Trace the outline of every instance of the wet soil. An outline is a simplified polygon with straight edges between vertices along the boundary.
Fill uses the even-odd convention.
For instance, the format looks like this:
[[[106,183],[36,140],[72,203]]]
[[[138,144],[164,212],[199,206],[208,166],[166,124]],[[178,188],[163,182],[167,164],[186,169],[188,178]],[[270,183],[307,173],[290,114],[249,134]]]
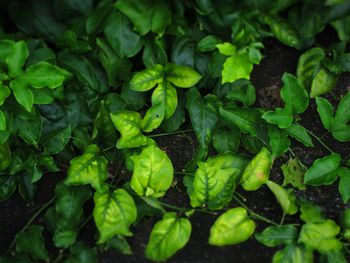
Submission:
[[[193,229],[189,244],[167,262],[211,262],[215,263],[226,262],[271,262],[272,257],[278,248],[268,248],[261,245],[252,238],[243,244],[225,247],[214,247],[207,244],[210,226],[214,223],[216,217],[208,214],[198,213],[191,217]],[[298,58],[301,53],[268,38],[265,42],[265,57],[259,66],[255,67],[252,76],[252,81],[257,90],[258,106],[270,108],[280,106],[279,89],[281,85],[281,78],[284,72],[289,72],[295,74]],[[64,174],[51,174],[46,176],[39,182],[38,192],[33,205],[26,205],[17,192],[7,201],[0,204],[0,255],[5,251],[18,231],[23,227],[31,216],[46,202],[53,196],[56,183],[64,178]],[[158,218],[145,218],[140,224],[133,228],[134,236],[128,239],[133,251],[133,256],[126,256],[114,251],[110,251],[99,254],[100,262],[106,263],[119,262],[128,262],[133,263],[148,262],[143,255],[151,229]],[[187,163],[191,158],[196,148],[196,142],[193,134],[188,133],[156,138],[157,142],[162,149],[166,151],[173,163],[175,171],[182,171]],[[307,199],[321,206],[327,217],[337,220],[341,212],[345,207],[338,193],[337,182],[330,186],[318,187],[308,187],[306,191],[295,191],[298,197]],[[246,205],[255,212],[259,213],[272,220],[279,222],[283,212],[266,186],[257,191],[248,193],[238,189],[238,192],[247,198]],[[323,139],[332,150],[341,154],[345,157],[350,155],[350,144],[335,141],[323,128],[316,111],[315,104],[311,102],[310,107],[301,117],[301,124]],[[327,150],[315,142],[315,148],[306,148],[297,142],[293,142],[292,149],[295,154],[306,166],[310,166],[314,160],[328,154]],[[174,185],[167,193],[162,201],[181,207],[189,207],[189,202],[182,181],[182,176],[176,175]],[[335,104],[350,88],[350,74],[342,74],[339,79],[337,86],[329,97]],[[92,245],[94,241],[95,226],[91,220],[82,230],[79,238]],[[288,153],[282,159],[275,162],[271,174],[271,180],[282,182],[282,173],[279,167],[290,157]],[[267,225],[257,221],[257,231],[263,230]],[[285,222],[297,222],[297,217],[287,217]],[[34,223],[42,223],[42,217],[39,217]],[[231,207],[238,206],[233,201]],[[87,211],[92,207],[89,203]],[[48,245],[50,236],[48,234]]]

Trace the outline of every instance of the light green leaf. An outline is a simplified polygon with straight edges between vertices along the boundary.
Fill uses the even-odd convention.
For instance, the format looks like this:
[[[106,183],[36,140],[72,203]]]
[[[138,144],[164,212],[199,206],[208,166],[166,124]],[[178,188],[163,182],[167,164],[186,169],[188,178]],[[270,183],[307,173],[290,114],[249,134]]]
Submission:
[[[287,214],[292,215],[298,212],[298,207],[296,203],[296,199],[292,191],[289,191],[285,189],[281,186],[271,181],[267,181],[266,183],[270,190],[272,191],[276,198],[278,202],[281,206],[283,211],[283,214]]]
[[[280,91],[281,95],[281,97],[285,103],[285,107],[291,109],[293,114],[296,115],[304,112],[308,106],[309,102],[309,97],[306,91],[300,84],[297,78],[292,75],[288,73],[284,73],[283,77],[282,75],[282,80],[284,84]]]
[[[347,168],[343,167],[338,170],[338,174],[340,178],[339,185],[339,191],[342,197],[342,199],[345,205],[349,200],[350,198],[350,168]]]
[[[9,72],[9,76],[13,78],[18,76],[22,74],[23,70],[22,69],[29,55],[29,51],[26,44],[22,39],[21,41],[14,43],[11,50],[7,56],[6,58],[6,62]]]
[[[179,217],[174,213],[168,213],[163,216],[163,219],[157,222],[153,228],[146,248],[145,254],[147,258],[156,261],[163,261],[174,255],[177,251],[184,247],[189,240],[191,233],[192,229],[190,221],[188,219]]]
[[[222,75],[222,84],[226,83],[233,82],[239,79],[250,79],[250,73],[252,72],[253,68],[253,63],[250,61],[249,56],[247,53],[237,53],[227,58],[223,66]]]
[[[302,166],[297,158],[293,159],[294,158],[290,158],[287,163],[283,164],[281,167],[281,169],[283,173],[284,178],[282,186],[286,186],[290,184],[294,187],[299,189],[300,190],[305,190],[306,188],[304,184],[304,175],[306,170],[305,166]]]
[[[338,240],[336,236],[340,233],[340,227],[332,220],[327,219],[321,222],[310,222],[303,225],[300,234],[298,242],[304,243],[306,247],[313,250],[316,250],[321,253],[328,253],[328,252],[341,250],[343,246],[340,240]]]
[[[298,202],[300,207],[300,213],[301,211],[300,218],[302,220],[308,223],[319,222],[323,222],[325,219],[322,211],[320,207],[306,200],[302,200]]]
[[[241,178],[241,185],[245,191],[253,191],[259,188],[268,181],[269,173],[273,162],[271,154],[267,148],[263,147],[259,153],[252,159],[245,169]]]
[[[297,77],[300,82],[305,89],[308,90],[311,88],[311,84],[317,73],[321,67],[321,62],[325,57],[325,52],[320,48],[316,47],[307,51],[300,56],[299,59],[297,67]]]
[[[136,73],[133,77],[130,82],[130,87],[132,90],[139,91],[147,91],[151,89],[155,86],[162,81],[163,76],[163,72],[164,70],[162,65],[156,64],[156,65],[152,67]]]
[[[31,112],[33,105],[34,99],[33,94],[26,84],[23,82],[19,80],[15,80],[10,82],[10,87],[13,91],[15,97],[18,103],[24,107],[28,112]]]
[[[45,229],[41,226],[37,225],[31,225],[23,232],[18,233],[16,236],[16,251],[20,253],[23,252],[30,254],[33,259],[38,261],[42,260],[48,262],[49,260],[49,256],[48,252],[45,247],[45,242],[43,236],[42,238],[42,233]]]
[[[325,129],[329,130],[330,129],[332,125],[334,120],[333,119],[334,110],[332,104],[326,99],[322,97],[316,97],[315,99],[317,106],[317,110],[319,114],[323,125]]]
[[[263,114],[262,117],[264,119],[269,123],[273,124],[278,125],[279,128],[282,129],[288,128],[292,123],[293,121],[293,114],[290,108],[275,108],[275,110],[273,111],[268,111]]]
[[[8,87],[8,86],[1,84],[0,85],[0,105],[1,107],[4,103],[7,97],[10,96],[11,93],[9,88]]]
[[[282,225],[280,226],[271,226],[266,228],[260,233],[255,234],[255,239],[256,237],[257,241],[268,247],[275,247],[284,244],[291,244],[295,242],[297,240],[298,236],[298,229],[293,225]]]
[[[328,185],[333,183],[337,178],[337,169],[340,167],[341,157],[340,155],[336,153],[332,153],[332,154],[316,160],[310,168],[306,171],[304,179],[304,183],[310,185],[316,186],[323,185]]]
[[[173,167],[171,162],[166,154],[155,145],[151,145],[144,149],[140,155],[131,157],[134,163],[134,169],[130,185],[133,190],[140,196],[147,196],[160,197],[164,195],[171,185],[173,180]]]
[[[230,43],[226,42],[225,43],[219,44],[216,45],[216,46],[220,53],[226,56],[231,56],[235,55],[237,51],[235,46]]]
[[[314,147],[312,140],[310,136],[304,127],[298,124],[294,124],[294,123],[292,124],[284,130],[288,133],[288,135],[302,143],[306,146],[309,147]]]
[[[132,197],[123,189],[116,189],[111,194],[106,186],[102,191],[97,191],[94,196],[94,200],[95,206],[93,211],[93,215],[97,228],[99,231],[100,235],[98,243],[103,243],[111,238],[117,234],[127,236],[131,236],[132,234],[129,229],[130,225],[136,220],[137,216],[137,211],[136,206]]]
[[[117,143],[116,147],[119,149],[130,148],[134,148],[146,145],[150,143],[150,139],[143,135],[141,131],[141,124],[142,120],[140,115],[138,112],[128,111],[122,111],[115,113],[111,113],[111,118],[115,126],[118,130],[120,132],[121,136]]]
[[[209,244],[211,245],[218,246],[233,245],[241,243],[245,241],[252,236],[255,230],[255,222],[248,217],[246,209],[239,207],[228,210],[224,213],[217,219],[213,225],[210,230]]]
[[[168,82],[169,81],[176,86],[182,88],[189,88],[193,86],[198,83],[198,82],[202,77],[201,75],[191,68],[190,67],[172,64],[168,63],[170,64],[167,64],[165,70],[167,78]]]
[[[317,73],[315,77],[312,81],[310,94],[310,98],[314,98],[318,96],[322,95],[332,90],[336,84],[337,78],[334,74],[330,72],[326,69],[325,68],[321,68]]]
[[[233,192],[235,188],[235,186],[240,174],[240,170],[227,164],[234,161],[235,156],[230,154],[224,154],[213,158],[209,158],[206,162],[197,162],[198,167],[193,180],[193,189],[190,195],[191,205],[193,207],[201,207],[206,206],[212,210],[221,210],[225,205],[231,201]]]
[[[287,246],[283,249],[275,253],[272,260],[272,263],[312,263],[314,262],[313,257],[313,251],[308,249],[301,245],[292,244]]]
[[[108,163],[107,159],[101,155],[99,148],[95,145],[89,145],[83,154],[74,158],[70,162],[70,166],[67,173],[67,178],[65,183],[69,185],[82,185],[89,184],[98,191],[102,189],[102,186],[108,175],[107,167]]]
[[[46,62],[40,62],[36,64],[29,67],[18,79],[22,82],[33,87],[33,88],[40,89],[46,87],[51,88],[49,89],[54,89],[62,85],[67,78],[71,76],[69,72],[63,69],[58,68],[58,67],[53,65]]]
[[[280,129],[275,126],[269,126],[268,128],[269,142],[271,146],[272,150],[273,158],[279,157],[287,151],[290,145],[290,141],[288,137],[288,135],[285,131]]]

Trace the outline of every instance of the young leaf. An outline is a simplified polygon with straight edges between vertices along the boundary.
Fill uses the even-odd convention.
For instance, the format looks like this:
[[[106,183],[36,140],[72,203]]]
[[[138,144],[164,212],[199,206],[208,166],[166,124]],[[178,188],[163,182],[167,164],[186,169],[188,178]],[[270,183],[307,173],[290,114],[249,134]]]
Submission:
[[[210,230],[209,244],[211,245],[218,246],[233,245],[241,243],[245,241],[252,236],[255,230],[255,222],[248,217],[246,209],[239,207],[228,210],[224,213],[217,219],[213,225]]]
[[[103,243],[111,238],[117,234],[127,236],[131,236],[132,234],[129,229],[130,225],[136,220],[137,216],[137,211],[136,206],[132,197],[123,189],[118,189],[110,193],[108,188],[104,187],[101,191],[97,191],[94,196],[94,201],[95,205],[93,215],[98,231],[99,229],[100,237],[97,243]]]
[[[236,182],[240,174],[240,170],[233,167],[226,167],[226,162],[230,162],[232,158],[230,154],[220,155],[215,158],[211,158],[206,162],[197,162],[198,167],[193,180],[193,189],[190,196],[191,204],[192,207],[197,207],[208,206],[209,209],[214,210],[221,210],[227,203],[231,201]],[[226,157],[227,161],[224,161]]]
[[[25,73],[18,77],[18,80],[37,89],[41,89],[42,88],[47,87],[51,89],[54,89],[62,85],[67,78],[71,76],[69,72],[56,66],[50,64],[46,62],[40,62],[31,66],[26,69]]]
[[[314,262],[313,257],[313,251],[304,247],[304,246],[297,244],[292,244],[287,246],[283,249],[276,252],[273,257],[272,262],[275,263],[286,263],[284,262],[293,263],[312,263]]]
[[[43,239],[42,234],[44,230],[44,228],[38,225],[31,225],[23,232],[18,233],[16,236],[16,251],[19,252],[25,252],[29,254],[34,260],[38,260],[38,261],[42,260],[48,262],[49,260],[49,256],[48,252],[45,247],[44,237]]]
[[[303,243],[307,248],[311,249],[316,250],[321,253],[327,253],[333,251],[341,250],[343,246],[340,240],[338,240],[336,236],[340,233],[340,227],[332,220],[327,219],[322,222],[310,222],[303,225],[299,237],[298,242]]]
[[[82,185],[89,184],[98,191],[102,189],[102,186],[108,175],[107,167],[108,163],[107,159],[101,155],[98,146],[94,145],[88,146],[83,154],[74,158],[70,162],[70,166],[67,173],[67,178],[65,182],[68,185]]]
[[[306,171],[304,179],[304,183],[310,185],[316,186],[323,185],[328,185],[334,182],[337,178],[337,169],[340,167],[341,157],[340,155],[336,153],[332,153],[332,154],[322,158],[316,160],[310,168]]]
[[[339,191],[342,197],[342,199],[345,205],[349,200],[350,198],[350,169],[348,168],[342,167],[338,170],[338,174],[340,178],[339,185]]]
[[[9,72],[9,76],[13,78],[17,77],[21,75],[23,71],[22,69],[29,55],[29,51],[26,44],[23,40],[13,43],[11,51],[9,53],[6,58],[6,62]]]
[[[119,112],[110,114],[113,123],[121,135],[120,139],[118,141],[116,146],[118,149],[133,148],[144,146],[150,143],[150,139],[143,135],[141,131],[141,124],[142,120],[140,115],[138,112],[128,111],[121,111]]]
[[[287,163],[283,164],[281,167],[283,174],[284,178],[282,186],[286,186],[290,184],[294,187],[299,189],[300,190],[305,190],[306,188],[304,184],[304,176],[306,169],[305,167],[301,165],[299,159],[295,158],[296,159],[290,158]]]
[[[171,212],[164,215],[162,220],[158,221],[153,228],[146,248],[145,254],[147,258],[156,261],[163,261],[174,255],[177,251],[184,247],[189,240],[191,234],[192,228],[189,219],[177,217],[176,213]]]
[[[298,207],[296,203],[296,199],[293,193],[294,192],[289,191],[285,189],[281,186],[271,181],[267,181],[266,183],[270,190],[272,191],[276,198],[278,202],[281,206],[283,211],[283,214],[287,214],[292,215],[298,212]]]
[[[282,225],[280,226],[271,226],[266,228],[263,232],[255,234],[255,239],[256,237],[257,241],[268,247],[275,247],[284,244],[291,244],[295,242],[297,240],[298,236],[298,229],[293,225]]]
[[[273,162],[271,154],[267,148],[263,147],[259,153],[252,159],[245,169],[241,178],[241,185],[245,191],[253,191],[259,188],[268,181],[269,173]]]
[[[333,123],[333,107],[330,102],[326,99],[322,97],[316,97],[315,99],[317,106],[317,110],[319,114],[323,125],[325,129],[329,130],[331,127]]]
[[[171,185],[173,180],[173,167],[171,162],[166,154],[155,145],[151,145],[144,149],[140,155],[131,157],[134,163],[134,169],[133,174],[130,185],[133,190],[140,196],[148,196],[159,197],[163,196],[168,189]]]

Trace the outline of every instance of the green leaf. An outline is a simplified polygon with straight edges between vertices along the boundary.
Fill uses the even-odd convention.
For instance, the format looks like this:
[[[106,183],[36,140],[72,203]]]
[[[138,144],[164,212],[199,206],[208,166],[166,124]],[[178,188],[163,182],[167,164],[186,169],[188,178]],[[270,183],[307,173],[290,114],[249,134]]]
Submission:
[[[190,195],[191,207],[202,207],[207,206],[211,210],[220,210],[231,201],[233,192],[237,181],[240,174],[240,170],[227,164],[234,161],[235,156],[230,154],[224,154],[213,158],[209,158],[206,162],[197,162],[198,168],[194,176],[193,183],[193,189]]]
[[[287,246],[283,249],[275,253],[272,260],[273,263],[312,263],[314,262],[313,257],[313,251],[308,249],[301,245],[297,244],[292,244]]]
[[[214,106],[209,101],[202,97],[198,90],[193,88],[188,91],[186,95],[187,101],[186,107],[189,113],[192,125],[201,147],[206,148],[212,139],[212,137],[218,121],[217,113]]]
[[[1,176],[0,179],[0,202],[6,201],[7,199],[11,197],[11,196],[14,192],[16,190],[17,184],[15,177],[15,176],[10,175],[8,176]]]
[[[334,138],[342,142],[345,142],[350,141],[350,127],[349,123],[350,119],[350,92],[348,92],[342,99],[338,106],[338,108],[335,115],[333,124],[331,127],[332,134]]]
[[[56,154],[60,152],[65,148],[68,143],[70,139],[72,134],[71,128],[69,125],[67,128],[59,129],[54,131],[50,133],[46,136],[42,136],[41,141],[41,143],[44,148],[45,153],[52,154]]]
[[[321,222],[310,222],[303,225],[300,234],[298,242],[304,243],[306,247],[313,250],[316,250],[321,253],[328,253],[328,252],[341,250],[343,246],[340,240],[338,240],[336,236],[340,233],[340,227],[332,220],[327,219]]]
[[[293,113],[292,113],[290,108],[275,108],[275,110],[273,111],[268,111],[263,114],[262,117],[264,119],[269,123],[277,125],[281,129],[289,128],[293,121]]]
[[[111,249],[111,248],[123,254],[124,255],[132,255],[132,251],[130,246],[127,241],[125,237],[121,235],[117,235],[112,238],[108,240],[106,244],[107,248],[107,249]]]
[[[282,225],[280,226],[272,226],[265,228],[263,232],[255,234],[255,239],[256,237],[257,241],[268,247],[275,247],[284,244],[291,244],[295,242],[297,240],[298,236],[298,229],[293,225]]]
[[[33,105],[34,99],[33,94],[30,89],[29,89],[25,83],[19,80],[15,80],[10,82],[10,87],[13,91],[15,97],[18,103],[24,107],[28,112],[31,112]]]
[[[65,70],[61,69],[58,67],[50,64],[46,62],[40,62],[27,68],[24,74],[23,74],[17,79],[22,82],[33,87],[33,88],[40,89],[46,87],[51,88],[49,89],[54,89],[62,85],[67,78],[71,76],[71,74]]]
[[[325,57],[325,52],[320,48],[316,47],[307,51],[300,56],[299,59],[297,67],[297,77],[300,82],[305,89],[308,90],[311,88],[311,84],[317,73],[321,67],[321,63],[322,61]]]
[[[294,124],[294,123],[292,124],[284,130],[288,133],[289,137],[290,136],[302,143],[306,146],[309,147],[314,147],[312,140],[310,136],[304,127],[298,124]]]
[[[241,133],[239,129],[238,128],[230,127],[231,128],[225,127],[221,127],[216,130],[216,131],[213,137],[213,144],[215,149],[220,153],[233,152],[237,152],[239,147],[241,137]]]
[[[271,154],[267,148],[263,147],[259,153],[252,159],[245,169],[241,178],[241,185],[245,191],[253,191],[259,188],[268,181],[269,173],[273,162]]]
[[[341,157],[340,155],[336,153],[332,153],[332,154],[316,160],[310,168],[306,171],[304,179],[304,183],[310,185],[316,186],[323,185],[328,185],[333,183],[337,178],[337,169],[340,167]]]
[[[133,190],[140,196],[146,196],[160,197],[164,195],[171,185],[173,180],[173,167],[171,162],[167,155],[155,145],[151,145],[144,149],[140,155],[131,157],[134,163],[134,169],[130,185]]]
[[[147,91],[151,89],[163,80],[163,70],[164,70],[162,65],[157,64],[152,67],[136,73],[133,77],[130,82],[130,88],[133,90],[142,92]]]
[[[285,107],[291,109],[293,114],[296,115],[304,112],[308,106],[309,102],[309,97],[306,91],[300,84],[297,78],[292,75],[288,73],[284,73],[283,77],[282,75],[282,80],[284,84],[280,91],[281,95],[281,97],[285,103]]]
[[[14,43],[11,50],[7,56],[6,58],[6,62],[9,72],[9,76],[13,78],[17,77],[22,74],[23,70],[22,69],[29,55],[29,51],[26,44],[22,39],[21,41]]]
[[[18,233],[16,236],[16,251],[20,253],[25,252],[29,254],[34,260],[42,260],[48,262],[49,260],[49,256],[48,252],[45,247],[45,242],[43,236],[42,238],[42,233],[44,230],[44,228],[38,225],[31,225],[23,232]]]
[[[56,247],[67,248],[71,246],[76,240],[78,229],[80,224],[83,219],[83,207],[85,202],[91,198],[91,193],[90,189],[84,186],[68,186],[61,182],[56,187],[55,191],[57,198],[55,206],[54,221],[54,225],[55,227],[53,239]]]
[[[213,225],[210,230],[209,244],[211,245],[218,246],[233,245],[241,243],[245,241],[252,236],[255,230],[255,222],[248,217],[246,209],[239,207],[228,210],[224,213],[217,219]]]
[[[10,165],[11,161],[11,150],[8,144],[9,143],[2,143],[4,144],[0,144],[0,171],[2,171],[4,170]]]
[[[253,136],[256,136],[257,132],[257,124],[259,123],[260,119],[260,114],[257,110],[249,108],[238,108],[224,107],[220,107],[220,115],[225,119],[231,124],[236,126],[240,129],[242,133],[248,133]]]
[[[70,162],[70,166],[67,173],[67,178],[65,183],[69,185],[82,185],[89,184],[98,191],[102,189],[102,186],[108,175],[107,167],[108,163],[107,159],[101,155],[99,148],[95,145],[88,146],[83,154],[74,158]]]
[[[318,96],[322,95],[332,90],[334,87],[336,83],[337,79],[337,77],[326,69],[325,68],[321,68],[317,73],[315,77],[312,81],[310,94],[310,98],[314,98]]]
[[[350,198],[350,168],[347,168],[343,167],[338,170],[338,174],[340,178],[339,185],[339,191],[342,197],[342,199],[345,205],[349,200]]]
[[[256,94],[255,87],[247,80],[242,79],[230,84],[225,84],[224,87],[226,86],[230,87],[230,91],[227,93],[226,98],[232,101],[236,101],[241,102],[244,106],[248,107],[254,104],[256,100]],[[221,85],[220,88],[222,89]]]
[[[94,199],[95,206],[94,208],[93,215],[97,228],[99,231],[100,235],[98,243],[103,243],[111,238],[117,234],[127,236],[131,236],[132,234],[129,229],[130,225],[136,220],[137,216],[137,210],[133,198],[123,189],[116,189],[111,194],[106,186],[102,191],[95,192]]]
[[[7,127],[7,122],[5,113],[1,110],[0,111],[0,131],[5,131]]]
[[[117,143],[116,147],[119,149],[134,148],[147,145],[150,143],[150,139],[143,135],[141,131],[141,124],[142,120],[140,115],[138,112],[126,111],[122,111],[115,113],[111,113],[111,118],[116,128],[120,132],[121,136]]]
[[[294,187],[299,189],[300,190],[305,190],[306,188],[304,184],[304,176],[306,169],[305,167],[301,165],[300,161],[296,158],[290,158],[287,163],[283,164],[281,167],[281,169],[283,173],[284,178],[282,186],[286,186],[290,184]]]
[[[288,137],[288,135],[285,131],[278,128],[274,126],[269,126],[268,128],[269,142],[271,146],[272,150],[273,158],[279,157],[287,151],[290,145],[290,141]]]
[[[176,86],[182,88],[189,88],[193,86],[198,83],[198,82],[202,77],[201,75],[191,68],[190,67],[172,64],[171,65],[170,63],[166,65],[165,70],[167,78],[168,82],[169,81]]]
[[[0,106],[3,105],[7,97],[9,97],[11,93],[10,88],[9,90],[8,86],[1,84],[0,85]]]
[[[296,199],[292,191],[289,191],[285,189],[281,186],[271,181],[267,181],[266,183],[270,190],[272,191],[276,198],[278,202],[281,206],[283,211],[283,214],[287,214],[292,215],[298,212],[298,207],[296,203]]]
[[[336,30],[339,38],[342,41],[348,42],[350,37],[349,38],[350,32],[350,26],[349,28],[350,17],[348,16],[341,19],[331,22],[332,27]]]
[[[96,248],[91,248],[87,247],[84,243],[80,242],[77,243],[70,247],[69,252],[70,250],[70,254],[67,260],[64,261],[64,263],[83,263],[81,262],[88,263],[96,263],[98,262],[98,258]]]
[[[122,14],[118,12],[113,12],[107,17],[105,24],[104,33],[108,42],[114,50],[121,58],[128,57],[132,57],[136,55],[140,51],[142,47],[142,40],[139,35],[132,30],[131,24],[126,17]]]
[[[179,217],[174,213],[168,213],[163,216],[163,219],[157,222],[153,228],[147,245],[146,247],[145,254],[147,258],[156,261],[163,261],[169,258],[175,254],[179,250],[184,247],[189,240],[191,233],[192,229],[190,221],[188,219]]]
[[[316,97],[315,99],[317,106],[317,110],[319,114],[323,125],[325,129],[329,130],[331,127],[333,123],[333,116],[334,112],[333,107],[330,102],[326,99],[322,97]]]
[[[210,52],[215,51],[215,49],[219,46],[224,44],[218,44],[222,41],[217,36],[213,35],[208,35],[203,38],[197,43],[196,48],[201,52]]]
[[[305,222],[309,223],[318,222],[323,222],[325,219],[322,211],[320,207],[310,202],[305,200],[302,200],[298,202],[300,207],[300,213],[301,211],[300,219],[301,219]]]
[[[144,35],[151,31],[160,35],[163,35],[168,25],[170,25],[172,18],[171,9],[169,5],[166,1],[154,1],[144,0],[140,1],[134,0],[119,0],[114,6],[126,15],[133,23],[136,31],[137,31],[142,35]]]

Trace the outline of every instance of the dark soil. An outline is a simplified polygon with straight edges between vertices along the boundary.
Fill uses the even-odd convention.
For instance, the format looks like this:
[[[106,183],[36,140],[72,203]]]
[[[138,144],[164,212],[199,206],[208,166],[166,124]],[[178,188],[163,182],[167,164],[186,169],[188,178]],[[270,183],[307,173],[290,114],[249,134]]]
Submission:
[[[193,228],[190,240],[186,247],[169,260],[169,262],[213,262],[217,263],[224,262],[271,262],[272,257],[277,249],[266,248],[252,238],[248,241],[237,246],[219,247],[208,246],[209,228],[215,221],[215,216],[202,213],[190,217]],[[288,47],[269,39],[265,43],[265,57],[259,66],[255,67],[251,80],[257,89],[258,106],[272,108],[281,105],[279,90],[281,86],[281,77],[285,71],[295,74],[297,62],[300,53],[294,49]],[[21,229],[35,212],[54,195],[55,184],[65,176],[61,174],[45,175],[38,185],[38,192],[33,205],[26,205],[17,192],[9,200],[0,204],[0,255],[6,250],[17,232]],[[133,250],[134,256],[125,256],[113,251],[105,252],[99,255],[100,261],[105,263],[114,262],[147,262],[143,255],[150,232],[157,218],[145,218],[139,225],[133,228],[134,236],[128,239]],[[175,171],[182,171],[186,164],[191,158],[196,148],[196,144],[193,134],[181,134],[172,136],[160,137],[156,139],[160,147],[167,152],[173,163]],[[338,193],[337,182],[332,185],[325,187],[308,187],[306,191],[296,191],[297,197],[308,199],[321,206],[327,217],[337,220],[344,206]],[[265,186],[257,191],[248,193],[239,189],[238,191],[248,199],[246,203],[252,210],[263,215],[272,220],[279,222],[282,212],[274,197]],[[301,117],[303,125],[325,141],[332,150],[346,156],[350,154],[350,144],[336,142],[323,128],[316,111],[315,105],[312,101],[309,109]],[[182,207],[189,207],[189,203],[181,176],[176,176],[174,185],[162,200],[168,203]],[[327,150],[315,142],[315,148],[306,148],[293,141],[293,150],[296,155],[305,165],[310,166],[314,160],[328,154]],[[340,97],[348,91],[350,86],[350,74],[345,74],[340,77],[336,88],[333,92],[335,96],[328,96],[336,104]],[[93,245],[95,228],[92,221],[82,229],[80,238],[89,244]],[[272,170],[270,178],[278,182],[282,182],[282,174],[280,168],[283,161],[278,160]],[[257,231],[263,230],[266,225],[257,221]],[[296,222],[298,218],[288,217],[285,222]],[[41,223],[43,217],[39,217],[35,223]],[[286,154],[284,161],[288,160],[290,155]],[[232,207],[238,205],[233,202]]]

